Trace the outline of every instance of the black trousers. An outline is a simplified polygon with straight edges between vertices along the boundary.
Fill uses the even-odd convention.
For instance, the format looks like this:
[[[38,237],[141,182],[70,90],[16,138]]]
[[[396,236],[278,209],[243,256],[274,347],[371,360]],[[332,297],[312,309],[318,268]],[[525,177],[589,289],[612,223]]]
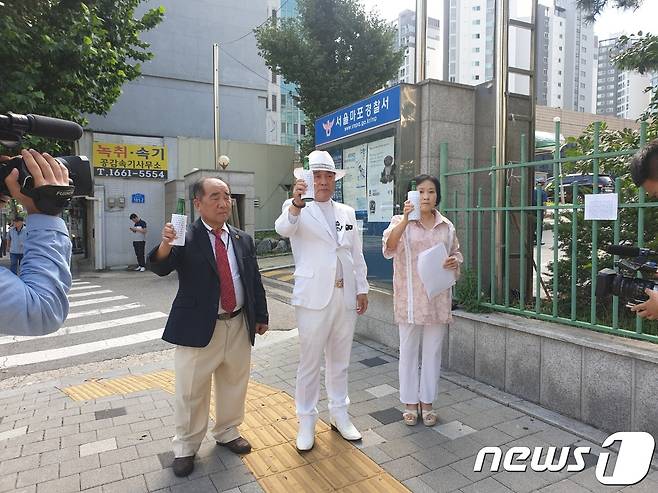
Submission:
[[[134,240],[133,245],[138,263],[139,267],[145,267],[145,241],[135,241]]]

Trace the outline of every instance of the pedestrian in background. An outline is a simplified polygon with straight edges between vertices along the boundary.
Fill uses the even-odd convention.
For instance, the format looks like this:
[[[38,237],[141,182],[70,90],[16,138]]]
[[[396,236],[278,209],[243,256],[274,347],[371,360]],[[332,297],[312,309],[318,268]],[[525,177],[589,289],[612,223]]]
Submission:
[[[10,254],[10,271],[17,275],[19,274],[20,263],[22,262],[24,252],[24,243],[26,236],[26,228],[22,217],[19,216],[14,219],[14,225],[10,228],[8,241]]]
[[[403,215],[394,215],[389,226],[383,233],[383,256],[388,259],[393,258],[394,317],[399,326],[400,342],[399,376],[400,386],[400,400],[405,406],[403,418],[406,425],[416,425],[420,413],[426,426],[435,426],[439,415],[431,408],[436,398],[441,366],[442,344],[447,332],[447,325],[452,319],[451,311],[452,292],[448,289],[429,299],[418,273],[418,255],[442,242],[448,254],[442,268],[455,270],[457,276],[463,259],[459,249],[459,244],[453,224],[437,210],[441,195],[439,181],[436,177],[422,174],[415,178],[417,190],[420,194],[420,220],[410,222],[409,215],[415,208],[409,199],[404,204]],[[422,361],[419,375],[419,356],[422,337]]]
[[[146,271],[145,254],[145,248],[147,228],[146,222],[139,218],[137,214],[133,213],[129,217],[133,222],[135,226],[128,228],[134,233],[133,244],[138,264],[138,266],[133,270],[142,272]]]

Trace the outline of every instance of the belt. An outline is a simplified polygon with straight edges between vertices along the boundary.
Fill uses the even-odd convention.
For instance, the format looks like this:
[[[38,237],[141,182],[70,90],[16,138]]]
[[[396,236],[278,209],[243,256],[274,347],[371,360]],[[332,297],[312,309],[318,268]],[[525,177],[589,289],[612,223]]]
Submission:
[[[335,285],[336,288],[342,288],[344,287],[344,283],[343,279],[338,279],[340,280],[336,280]]]
[[[230,313],[222,313],[217,315],[217,319],[220,320],[226,320],[231,319],[237,316],[242,312],[242,308],[240,308]]]

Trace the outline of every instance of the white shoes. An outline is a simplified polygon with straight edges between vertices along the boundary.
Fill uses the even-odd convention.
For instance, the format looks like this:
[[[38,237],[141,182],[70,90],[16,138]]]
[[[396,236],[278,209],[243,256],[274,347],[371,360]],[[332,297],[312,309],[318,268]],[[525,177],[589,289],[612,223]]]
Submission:
[[[362,439],[362,435],[353,424],[347,414],[343,414],[335,417],[333,415],[330,419],[332,429],[337,430],[342,436],[345,440],[352,441],[357,441]]]
[[[142,266],[143,267],[138,267],[134,270],[140,272],[145,272],[146,270],[146,268]]]
[[[315,427],[317,420],[317,416],[301,416],[299,419],[299,427],[296,442],[296,446],[299,451],[307,451],[312,449],[314,445],[315,431]]]

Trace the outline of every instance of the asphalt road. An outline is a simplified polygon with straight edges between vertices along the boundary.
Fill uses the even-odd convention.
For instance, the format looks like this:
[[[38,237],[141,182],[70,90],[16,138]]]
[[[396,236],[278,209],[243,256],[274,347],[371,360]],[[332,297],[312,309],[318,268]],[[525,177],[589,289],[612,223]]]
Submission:
[[[173,346],[160,339],[178,285],[176,273],[161,278],[149,272],[116,271],[98,273],[94,272],[82,273],[75,277],[74,285],[69,295],[71,306],[69,318],[58,332],[49,336],[32,338],[0,336],[0,387],[5,387],[38,374],[57,375],[57,370],[67,369],[70,374],[95,364],[113,362],[120,364],[127,359],[133,364],[135,359],[145,363],[154,360],[173,357]],[[288,304],[291,285],[264,277],[268,300],[271,330],[286,331],[295,328],[294,309]]]

